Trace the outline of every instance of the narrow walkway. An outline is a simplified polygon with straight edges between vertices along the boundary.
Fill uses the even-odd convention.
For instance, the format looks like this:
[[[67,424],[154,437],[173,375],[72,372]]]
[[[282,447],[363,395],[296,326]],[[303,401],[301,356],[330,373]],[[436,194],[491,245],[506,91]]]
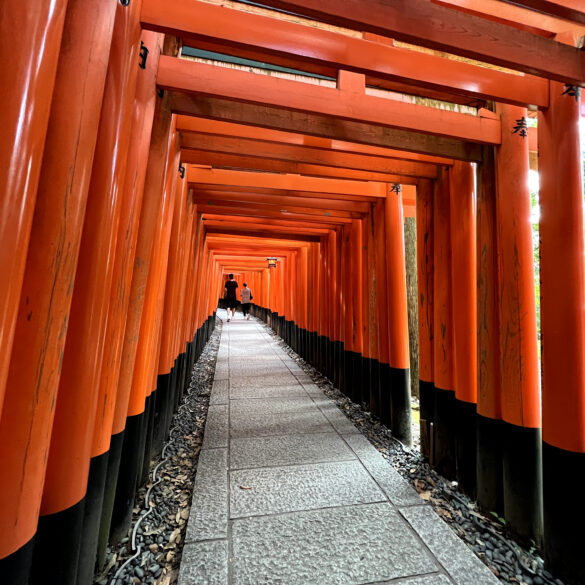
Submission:
[[[270,336],[261,321],[243,320],[240,314],[223,328],[202,451],[200,456],[179,581],[179,585],[356,585],[360,584],[441,585],[498,585],[497,579],[373,447]]]

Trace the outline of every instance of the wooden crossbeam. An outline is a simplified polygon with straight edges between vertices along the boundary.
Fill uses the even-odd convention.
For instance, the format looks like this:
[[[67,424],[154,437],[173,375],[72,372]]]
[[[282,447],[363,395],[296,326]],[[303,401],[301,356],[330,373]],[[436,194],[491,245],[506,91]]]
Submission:
[[[295,12],[332,24],[370,32],[437,50],[444,51],[565,83],[585,85],[585,54],[577,49],[500,23],[462,12],[457,12],[427,0],[263,0],[263,4]],[[581,18],[578,10],[569,8],[575,5],[573,0],[514,0],[514,4],[535,8],[540,7],[541,11],[558,16],[563,12],[573,19]]]
[[[284,109],[312,113],[364,123],[377,124],[392,128],[486,144],[500,144],[500,121],[487,113],[476,116],[378,97],[365,94],[364,77],[341,71],[337,88],[326,87],[228,68],[206,64],[168,56],[161,56],[158,67],[157,84],[164,89],[258,104],[263,104]]]
[[[358,170],[365,170],[383,173],[425,178],[437,178],[437,165],[412,161],[397,160],[385,157],[330,151],[326,149],[275,143],[270,143],[243,138],[236,138],[221,136],[212,136],[195,133],[189,133],[182,136],[181,145],[182,149],[195,149],[208,152],[235,154],[244,153],[248,156],[280,160],[299,163],[314,164]]]
[[[176,119],[176,129],[183,134],[191,132],[199,134],[228,137],[241,138],[271,143],[278,143],[330,150],[336,152],[350,153],[385,157],[400,160],[405,160],[445,165],[452,165],[453,161],[447,158],[427,155],[400,150],[380,147],[295,133],[248,126],[242,124],[178,115]]]
[[[357,180],[409,184],[417,184],[418,178],[413,176],[398,175],[310,164],[292,162],[280,160],[252,157],[233,154],[218,153],[189,149],[181,150],[181,161],[185,163],[232,170],[265,171],[320,177],[331,177]]]
[[[585,25],[585,0],[502,0],[508,3],[537,11],[543,14],[573,21]]]
[[[535,105],[543,107],[548,106],[548,92],[546,80],[531,76],[519,77],[511,74],[466,63],[449,60],[436,55],[426,54],[325,30],[193,0],[175,0],[168,5],[163,5],[157,0],[143,0],[141,20],[143,27],[181,37],[189,41],[199,41],[199,46],[220,52],[227,47],[248,58],[271,61],[278,65],[336,76],[336,70],[341,69],[362,73],[370,77],[410,84],[429,90],[463,95],[475,99],[488,99],[520,105]]]
[[[187,181],[193,184],[229,186],[247,189],[261,188],[277,190],[293,191],[312,194],[330,194],[373,197],[386,197],[386,185],[381,183],[373,183],[356,181],[306,177],[295,175],[284,175],[269,173],[255,173],[209,169],[205,169],[189,166],[187,170]]]
[[[175,113],[243,124],[256,127],[266,128],[370,145],[472,162],[482,162],[482,148],[479,144],[451,138],[434,136],[349,120],[338,119],[306,112],[299,112],[261,105],[172,91],[170,97],[171,110]]]

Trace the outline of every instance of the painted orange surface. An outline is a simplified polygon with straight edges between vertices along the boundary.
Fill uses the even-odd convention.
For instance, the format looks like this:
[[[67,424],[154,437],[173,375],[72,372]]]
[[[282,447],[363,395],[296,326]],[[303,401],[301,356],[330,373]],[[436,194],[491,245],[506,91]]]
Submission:
[[[475,173],[474,165],[457,161],[450,170],[450,207],[451,267],[453,330],[453,353],[454,388],[457,399],[472,404],[477,403],[477,254]]]
[[[537,428],[541,425],[540,405],[541,401],[537,341],[536,314],[531,219],[531,201],[529,189],[529,146],[527,140],[513,130],[519,119],[526,116],[526,110],[517,106],[498,106],[504,128],[508,129],[503,133],[501,146],[496,150],[496,202],[498,254],[499,302],[501,372],[501,402],[503,419],[518,426]]]
[[[565,87],[558,83],[551,83],[550,109],[539,113],[540,227],[542,365],[542,421],[544,441],[559,448],[580,453],[585,453],[585,278],[583,262],[584,253],[582,175],[579,128],[579,101],[564,92]]]
[[[0,289],[0,414],[3,400],[26,260],[26,256],[49,117],[52,92],[54,87],[67,1],[61,0],[40,6],[34,1],[6,0],[2,6],[2,17],[0,21],[0,56],[3,64],[0,70],[0,86],[2,90],[2,104],[0,120],[3,136],[0,147],[0,222],[0,271],[5,282]],[[24,45],[28,50],[14,50]]]
[[[434,382],[434,354],[433,350],[434,338],[434,244],[433,221],[433,187],[431,181],[421,181],[418,186],[416,195],[417,235],[417,270],[418,304],[419,377],[422,382]]]
[[[379,124],[393,128],[410,130],[482,143],[498,144],[500,139],[500,129],[498,120],[432,108],[364,94],[358,95],[353,91],[319,86],[280,78],[163,56],[159,62],[158,83],[164,89],[279,107],[299,111],[316,113],[361,122]]]
[[[80,242],[106,73],[107,60],[94,60],[89,67],[84,54],[109,52],[115,9],[114,5],[95,4],[89,7],[73,0],[69,4],[65,22],[71,43],[60,54],[46,139],[19,311],[8,376],[4,415],[0,421],[0,457],[4,476],[14,480],[0,482],[0,557],[7,556],[28,542],[36,530],[60,373],[59,367],[64,347],[72,288]],[[77,99],[80,88],[89,87],[88,100],[82,103]]]
[[[270,62],[276,56],[280,57],[277,64],[304,70],[308,63],[326,67],[325,73],[331,75],[337,70],[345,69],[367,74],[372,78],[403,82],[427,89],[525,105],[531,104],[547,106],[546,81],[530,76],[519,79],[513,75],[439,57],[392,46],[387,43],[375,42],[256,14],[252,14],[222,6],[188,0],[177,0],[170,6],[161,5],[157,0],[146,0],[143,9],[143,25],[168,34],[216,43],[218,52],[222,52],[221,46],[251,49],[257,52],[257,60]]]
[[[407,304],[405,255],[403,231],[404,222],[402,208],[401,193],[392,192],[389,185],[385,202],[386,238],[386,265],[388,289],[388,316],[389,330],[390,364],[393,368],[408,369],[410,364],[408,328],[408,313]]]
[[[128,53],[133,21],[138,15],[138,6],[129,11],[119,4],[117,7],[103,100],[102,111],[115,115],[101,115],[90,183],[88,199],[73,294],[49,454],[41,510],[42,515],[55,513],[66,509],[80,501],[86,492],[105,338],[117,236],[123,197],[122,188],[132,120],[126,116],[124,105],[133,99],[134,89],[129,89],[129,74]]]
[[[434,185],[433,200],[433,237],[434,267],[434,301],[433,305],[434,313],[434,345],[433,356],[435,386],[444,390],[453,390],[453,315],[451,275],[450,202],[449,174],[447,170],[443,169],[440,180]]]
[[[141,412],[139,397],[131,395],[132,381],[138,347],[140,326],[145,300],[145,293],[150,266],[153,245],[161,220],[161,194],[163,190],[166,171],[167,159],[171,143],[171,115],[164,97],[156,102],[144,189],[130,295],[130,299],[122,351],[122,358],[118,386],[125,389],[121,391],[129,394],[128,399],[118,401],[111,433],[116,434],[124,430],[128,413],[137,414]]]

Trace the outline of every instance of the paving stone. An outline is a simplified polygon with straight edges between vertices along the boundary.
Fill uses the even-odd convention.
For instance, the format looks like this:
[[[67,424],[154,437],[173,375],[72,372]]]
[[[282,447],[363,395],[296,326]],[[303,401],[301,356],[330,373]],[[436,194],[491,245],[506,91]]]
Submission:
[[[312,396],[315,403],[324,415],[338,432],[341,434],[348,434],[359,433],[359,431],[339,409],[333,402],[321,393],[321,396]]]
[[[486,566],[477,558],[457,536],[439,517],[429,506],[414,506],[401,509],[401,513],[423,540],[457,585],[498,585],[500,582]]]
[[[235,518],[245,516],[274,514],[293,511],[352,505],[386,500],[384,495],[358,461],[349,461],[295,466],[234,471],[230,472],[230,517]]]
[[[374,583],[370,585],[453,585],[453,582],[446,575],[436,573],[435,574],[414,578],[409,578],[405,580],[401,579],[397,581],[394,580],[390,582],[386,581],[382,583]]]
[[[258,467],[293,465],[333,461],[355,460],[355,455],[335,432],[314,434],[277,436],[253,438],[232,439],[230,443],[230,469],[246,469]]]
[[[217,404],[209,406],[203,440],[202,449],[208,449],[228,446],[229,424],[228,409],[228,405]]]
[[[287,385],[267,386],[260,384],[247,388],[238,388],[230,390],[230,398],[233,400],[250,399],[297,397],[307,397],[307,393],[302,386],[298,384],[292,385]]]
[[[178,581],[178,585],[227,585],[228,579],[228,545],[226,540],[219,541],[194,543],[186,543],[183,549],[180,572]]]
[[[229,380],[214,380],[211,393],[210,400],[210,405],[228,404],[229,398]]]
[[[283,373],[268,374],[254,377],[249,377],[241,378],[230,374],[230,390],[234,391],[265,386],[291,386],[295,385],[300,386],[295,378],[292,374],[283,372]]]
[[[281,364],[275,363],[275,365],[260,366],[253,363],[251,365],[241,366],[234,366],[230,367],[230,378],[233,380],[237,380],[249,378],[259,378],[265,376],[281,375],[286,377],[290,376],[289,370]],[[297,380],[292,380],[288,383],[298,383]]]
[[[185,541],[188,542],[226,538],[228,525],[228,509],[227,449],[210,449],[212,450],[201,451],[198,464],[190,515],[187,527]]]
[[[333,428],[322,413],[317,409],[312,401],[308,398],[279,398],[260,400],[234,400],[230,402],[231,432],[231,438],[243,437],[330,432]]]
[[[418,575],[437,571],[437,566],[390,504],[374,504],[295,513],[276,516],[234,520],[232,524],[233,559],[233,585],[306,585],[310,584],[329,585],[355,585],[364,583],[381,582],[411,575]]]
[[[397,506],[419,505],[423,505],[424,502],[413,488],[384,458],[366,438],[360,434],[345,435],[345,439],[351,448],[393,504]]]

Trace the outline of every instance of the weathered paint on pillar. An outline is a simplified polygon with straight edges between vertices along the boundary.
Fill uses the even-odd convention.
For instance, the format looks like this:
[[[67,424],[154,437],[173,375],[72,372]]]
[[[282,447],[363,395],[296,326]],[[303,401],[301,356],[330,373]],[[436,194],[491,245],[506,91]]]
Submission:
[[[388,290],[389,359],[391,373],[392,401],[391,410],[392,416],[391,427],[395,436],[406,445],[410,445],[412,441],[410,396],[410,363],[408,329],[408,318],[404,235],[403,228],[404,223],[401,190],[396,186],[388,185],[385,201],[386,237],[386,263]]]
[[[0,219],[0,271],[4,282],[0,290],[0,409],[1,413],[20,296],[40,172],[67,4],[67,0],[57,0],[51,3],[39,3],[34,0],[3,0],[0,24],[0,85],[3,89],[0,111],[0,126],[2,133],[0,148]]]
[[[580,88],[550,82],[550,108],[539,112],[538,125],[540,188],[540,242],[542,361],[542,408],[544,507],[544,541],[545,561],[564,579],[578,583],[583,577],[581,528],[585,522],[585,508],[578,506],[566,494],[566,485],[559,481],[571,469],[571,481],[585,482],[585,289],[582,174],[580,142]]]
[[[537,347],[536,314],[529,183],[529,147],[524,125],[527,115],[525,108],[503,105],[498,107],[502,123],[502,143],[496,150],[496,218],[498,253],[501,397],[503,441],[506,446],[503,452],[504,515],[509,528],[523,536],[540,542],[542,537],[542,463],[539,370]]]
[[[24,582],[30,569],[33,536],[36,531],[53,420],[54,406],[59,382],[60,364],[65,344],[68,317],[86,204],[107,66],[107,56],[110,47],[115,9],[114,5],[95,4],[90,7],[77,0],[71,0],[68,5],[65,23],[69,41],[61,50],[55,84],[33,222],[5,398],[6,411],[0,422],[0,464],[9,480],[0,483],[0,556],[4,559],[1,571],[10,583]],[[77,98],[86,86],[88,90],[88,99],[82,102]]]

